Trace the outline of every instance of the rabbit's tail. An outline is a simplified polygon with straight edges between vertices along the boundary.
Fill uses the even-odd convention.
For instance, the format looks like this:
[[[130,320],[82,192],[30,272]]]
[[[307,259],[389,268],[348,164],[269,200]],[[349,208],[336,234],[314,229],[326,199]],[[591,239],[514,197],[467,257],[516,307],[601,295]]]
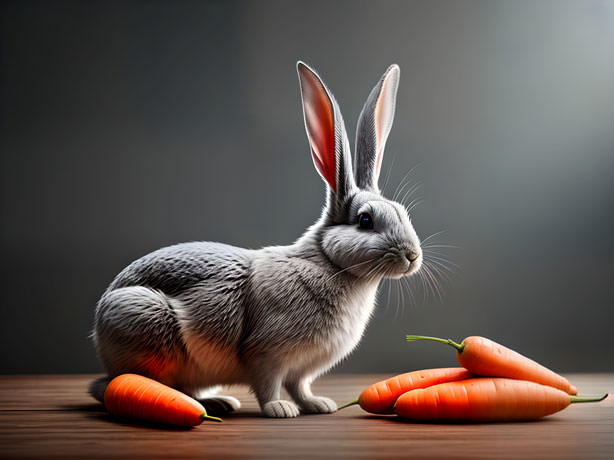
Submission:
[[[88,391],[91,396],[100,402],[104,404],[104,394],[107,387],[111,380],[108,376],[104,376],[99,378],[92,381],[89,385]]]

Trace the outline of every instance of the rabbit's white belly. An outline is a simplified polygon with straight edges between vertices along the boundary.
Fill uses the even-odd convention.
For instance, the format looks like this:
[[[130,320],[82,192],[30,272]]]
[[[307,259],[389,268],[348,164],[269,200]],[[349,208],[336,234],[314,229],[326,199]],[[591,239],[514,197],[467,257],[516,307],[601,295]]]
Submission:
[[[186,336],[184,339],[190,358],[192,368],[186,368],[187,375],[191,374],[190,379],[195,381],[200,386],[205,386],[221,384],[227,384],[242,383],[246,382],[245,371],[238,358],[237,350],[232,347],[222,347],[218,344],[209,342],[201,337],[195,336]]]
[[[182,336],[188,356],[184,366],[179,371],[178,380],[183,381],[185,386],[191,386],[201,388],[221,384],[246,383],[246,372],[239,359],[236,347],[232,345],[223,345],[212,340],[208,340],[208,337],[190,328],[190,321],[186,319],[186,315],[182,304],[175,304],[182,331]]]

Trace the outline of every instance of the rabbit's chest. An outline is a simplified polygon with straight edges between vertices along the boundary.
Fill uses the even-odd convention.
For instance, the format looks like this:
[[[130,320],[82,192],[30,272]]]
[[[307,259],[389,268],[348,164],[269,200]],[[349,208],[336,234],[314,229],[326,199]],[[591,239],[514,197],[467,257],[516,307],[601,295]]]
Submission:
[[[351,351],[357,345],[361,338],[374,309],[376,297],[377,284],[365,285],[349,295],[339,300],[339,308],[340,314],[336,326],[333,330],[330,339],[332,343],[339,351],[344,356]]]
[[[304,354],[319,358],[323,362],[335,363],[351,352],[359,342],[375,306],[377,284],[364,286],[337,300],[336,311],[333,318],[328,318],[327,326],[317,331],[316,340],[310,342],[302,351],[310,351]]]

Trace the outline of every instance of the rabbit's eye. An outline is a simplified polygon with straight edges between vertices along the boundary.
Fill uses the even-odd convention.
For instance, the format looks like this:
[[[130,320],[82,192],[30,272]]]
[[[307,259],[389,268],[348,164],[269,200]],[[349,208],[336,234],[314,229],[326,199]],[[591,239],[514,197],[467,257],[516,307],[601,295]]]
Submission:
[[[363,213],[359,215],[359,227],[362,229],[373,229],[374,225],[373,224],[373,219],[371,215],[367,213]]]

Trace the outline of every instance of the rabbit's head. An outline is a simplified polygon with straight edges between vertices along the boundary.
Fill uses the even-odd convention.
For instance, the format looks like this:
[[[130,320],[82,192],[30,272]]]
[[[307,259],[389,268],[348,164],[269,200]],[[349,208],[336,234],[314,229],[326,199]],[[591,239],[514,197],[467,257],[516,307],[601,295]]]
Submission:
[[[412,225],[406,208],[399,203],[382,197],[378,184],[385,144],[393,122],[400,71],[397,65],[390,66],[371,92],[360,115],[357,128],[354,163],[351,156],[350,147],[343,120],[338,105],[333,96],[317,73],[304,63],[299,61],[297,67],[300,83],[305,125],[315,167],[328,186],[327,201],[321,220],[317,226],[319,244],[323,252],[333,264],[362,278],[378,279],[382,277],[397,278],[415,273],[422,265],[422,252],[419,239]]]

